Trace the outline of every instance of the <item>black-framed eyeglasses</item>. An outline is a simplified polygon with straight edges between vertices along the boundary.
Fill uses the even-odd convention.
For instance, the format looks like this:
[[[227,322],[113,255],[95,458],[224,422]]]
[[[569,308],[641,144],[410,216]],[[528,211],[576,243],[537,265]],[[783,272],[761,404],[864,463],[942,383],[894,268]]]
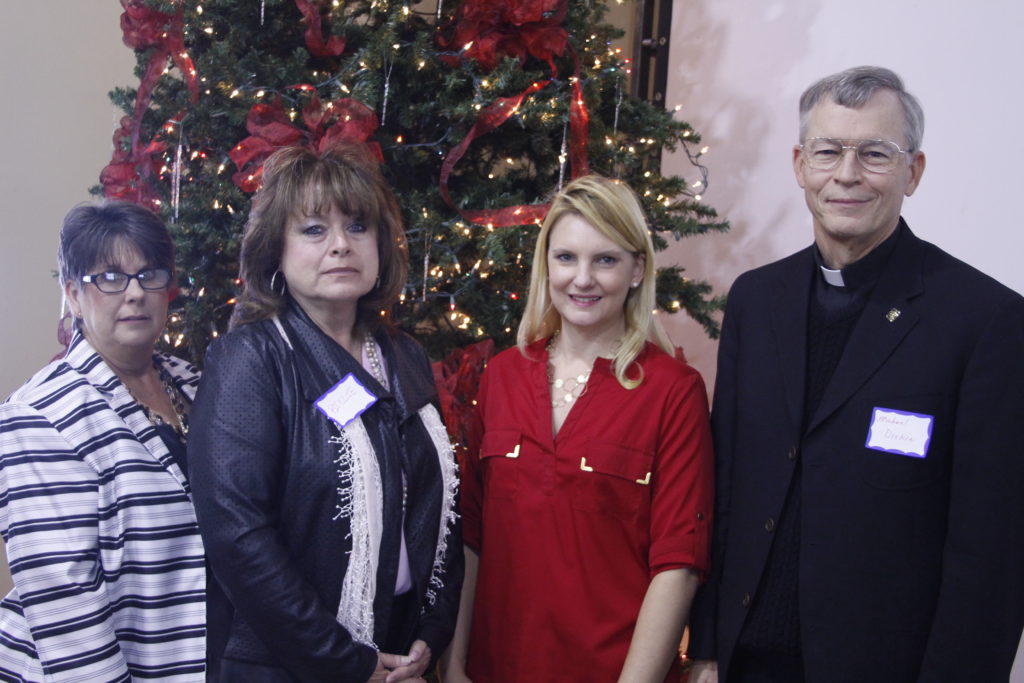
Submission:
[[[894,142],[886,140],[844,140],[820,137],[809,139],[799,146],[809,167],[816,170],[833,170],[838,166],[846,150],[854,150],[857,160],[865,170],[876,173],[890,173],[896,168],[901,157],[909,152],[901,148]]]
[[[158,268],[156,269],[143,269],[134,274],[129,274],[117,271],[109,271],[82,276],[81,281],[87,283],[93,283],[101,292],[111,294],[122,292],[126,290],[131,280],[135,279],[144,290],[151,291],[161,290],[167,287],[171,279],[171,272],[166,269]]]

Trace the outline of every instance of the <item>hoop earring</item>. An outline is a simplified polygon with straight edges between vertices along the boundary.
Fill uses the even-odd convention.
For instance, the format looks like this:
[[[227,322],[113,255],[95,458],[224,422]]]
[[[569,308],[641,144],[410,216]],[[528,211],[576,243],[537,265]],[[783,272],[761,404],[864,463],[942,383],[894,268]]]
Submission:
[[[282,297],[287,293],[287,283],[283,275],[280,270],[275,270],[270,281],[270,289],[272,293]],[[280,292],[277,291],[277,280],[280,275],[281,283]]]

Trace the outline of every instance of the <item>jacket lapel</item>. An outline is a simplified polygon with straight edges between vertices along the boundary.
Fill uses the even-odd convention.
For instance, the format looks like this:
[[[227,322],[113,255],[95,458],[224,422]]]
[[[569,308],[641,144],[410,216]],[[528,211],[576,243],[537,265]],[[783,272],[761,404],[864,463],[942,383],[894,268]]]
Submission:
[[[904,225],[904,232],[869,298],[864,310],[853,331],[817,411],[808,427],[808,431],[814,429],[847,401],[885,362],[920,319],[911,301],[923,291],[920,240]]]
[[[76,334],[64,359],[71,368],[82,375],[91,386],[103,396],[110,406],[149,454],[169,472],[186,492],[191,492],[187,479],[170,454],[166,446],[138,403],[130,393],[127,388],[80,333]],[[185,382],[183,369],[177,368],[170,371],[176,382],[190,400],[194,397],[196,378]]]
[[[773,295],[780,304],[772,307],[772,330],[777,345],[779,362],[787,407],[795,430],[799,431],[803,420],[803,407],[805,391],[807,322],[808,302],[815,268],[811,247],[796,254],[786,270],[780,273],[776,291]]]

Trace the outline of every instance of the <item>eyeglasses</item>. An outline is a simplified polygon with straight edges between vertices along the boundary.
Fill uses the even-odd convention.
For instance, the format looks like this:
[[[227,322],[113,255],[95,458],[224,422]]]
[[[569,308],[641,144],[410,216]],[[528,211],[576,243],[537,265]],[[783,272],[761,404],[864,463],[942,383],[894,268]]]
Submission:
[[[144,290],[151,291],[161,290],[167,287],[171,278],[170,270],[157,268],[159,269],[145,269],[133,274],[128,274],[116,271],[108,271],[95,274],[82,276],[81,281],[87,283],[93,283],[101,292],[111,294],[124,292],[132,279],[136,279]]]
[[[907,154],[908,150],[903,150],[895,142],[884,140],[842,140],[820,137],[816,137],[808,140],[799,146],[809,167],[816,170],[833,170],[838,166],[846,150],[855,150],[857,160],[865,170],[876,173],[890,173],[895,169],[901,156]]]

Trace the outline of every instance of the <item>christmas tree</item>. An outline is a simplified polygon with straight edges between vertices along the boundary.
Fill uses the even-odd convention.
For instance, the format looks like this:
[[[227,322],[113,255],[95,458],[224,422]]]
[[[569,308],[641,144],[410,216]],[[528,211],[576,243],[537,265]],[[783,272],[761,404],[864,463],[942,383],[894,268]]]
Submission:
[[[125,111],[111,163],[102,171],[100,192],[156,207],[170,223],[178,249],[180,289],[165,341],[177,353],[199,362],[210,339],[225,331],[238,288],[238,249],[251,198],[265,157],[280,145],[322,146],[339,139],[371,144],[402,205],[410,250],[410,281],[393,317],[423,343],[434,358],[483,339],[492,339],[499,348],[511,345],[524,303],[536,226],[552,193],[571,178],[590,171],[621,179],[641,195],[658,249],[671,240],[727,227],[699,197],[704,180],[661,175],[660,156],[664,150],[699,149],[699,134],[673,114],[629,94],[629,62],[612,43],[622,32],[605,22],[606,5],[594,0],[470,0],[415,4],[396,0],[208,0],[204,2],[122,0],[125,43],[137,53],[139,86],[115,90],[111,98]],[[659,307],[669,312],[684,311],[716,336],[714,313],[723,303],[707,286],[670,267],[658,271]]]

